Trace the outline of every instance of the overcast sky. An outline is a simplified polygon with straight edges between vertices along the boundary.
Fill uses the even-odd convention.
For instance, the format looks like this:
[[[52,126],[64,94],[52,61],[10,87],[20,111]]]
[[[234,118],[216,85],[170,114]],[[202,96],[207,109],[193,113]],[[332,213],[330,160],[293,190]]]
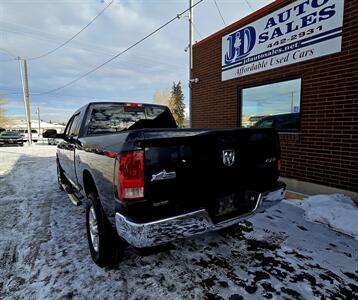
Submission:
[[[187,91],[188,55],[184,50],[188,43],[188,20],[184,18],[174,22],[148,40],[86,78],[58,92],[40,96],[31,96],[31,113],[34,118],[37,105],[41,109],[42,119],[63,122],[78,108],[90,101],[111,100],[151,103],[156,89],[170,89],[173,81],[181,81],[183,86],[186,106],[188,102]],[[41,59],[28,61],[30,93],[44,92],[63,85],[100,64],[146,35],[188,7],[189,0],[114,0],[113,4],[88,28],[63,48]],[[8,102],[7,107],[8,113],[11,117],[24,118],[24,109],[18,61],[8,61],[10,55],[28,58],[40,55],[55,48],[75,34],[100,12],[111,1],[87,0],[0,0],[0,95],[4,95]],[[199,40],[225,27],[212,0],[205,0],[195,8],[195,40]],[[216,0],[228,25],[253,12],[250,6],[256,10],[268,4],[273,0],[248,0],[250,7],[245,0]]]

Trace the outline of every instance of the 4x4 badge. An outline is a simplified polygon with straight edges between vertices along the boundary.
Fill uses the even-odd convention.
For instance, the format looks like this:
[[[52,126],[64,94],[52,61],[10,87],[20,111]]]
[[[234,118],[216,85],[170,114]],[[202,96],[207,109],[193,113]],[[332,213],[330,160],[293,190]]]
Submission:
[[[232,149],[228,150],[223,150],[222,152],[223,164],[227,166],[232,166],[234,164],[235,160],[235,151]]]

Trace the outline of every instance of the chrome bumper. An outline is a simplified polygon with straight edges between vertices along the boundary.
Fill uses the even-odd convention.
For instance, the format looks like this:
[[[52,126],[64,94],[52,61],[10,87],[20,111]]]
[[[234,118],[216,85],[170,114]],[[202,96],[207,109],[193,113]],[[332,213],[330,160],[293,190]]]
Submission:
[[[158,220],[147,223],[133,223],[120,213],[116,213],[116,227],[118,235],[132,245],[139,248],[155,246],[169,242],[179,238],[183,238],[192,236],[206,232],[213,231],[228,227],[237,223],[251,216],[256,213],[261,212],[277,204],[283,200],[286,187],[283,183],[278,188],[274,190],[260,194],[255,208],[250,212],[246,214],[214,224],[206,210],[202,209],[192,212],[165,219]]]

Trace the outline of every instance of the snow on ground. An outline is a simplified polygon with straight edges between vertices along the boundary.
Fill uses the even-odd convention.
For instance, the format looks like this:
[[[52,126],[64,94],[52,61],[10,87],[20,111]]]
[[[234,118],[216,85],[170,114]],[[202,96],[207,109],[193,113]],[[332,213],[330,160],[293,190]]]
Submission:
[[[99,268],[91,261],[86,238],[84,207],[74,207],[64,192],[58,191],[56,183],[55,146],[39,146],[18,148],[0,148],[0,299],[24,298],[29,299],[69,298],[88,299],[249,299],[265,298],[284,299],[310,299],[314,298],[351,299],[358,296],[357,240],[317,223],[309,222],[303,218],[304,210],[285,202],[234,227],[218,232],[178,241],[150,252],[139,254],[131,247],[127,248],[122,262],[113,270]]]
[[[308,221],[317,222],[328,225],[330,227],[335,230],[349,235],[358,240],[358,208],[352,199],[344,195],[338,194],[332,195],[317,195],[306,198],[305,201],[288,201],[288,203],[298,206],[305,210],[304,216]]]

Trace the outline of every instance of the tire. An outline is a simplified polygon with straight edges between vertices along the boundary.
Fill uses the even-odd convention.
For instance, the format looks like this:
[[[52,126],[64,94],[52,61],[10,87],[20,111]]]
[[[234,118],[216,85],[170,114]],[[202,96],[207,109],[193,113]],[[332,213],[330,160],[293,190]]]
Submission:
[[[64,189],[62,185],[61,182],[63,182],[63,171],[62,171],[58,161],[57,159],[57,181],[58,187],[62,192]]]
[[[106,217],[96,193],[91,192],[88,197],[88,201],[86,209],[86,224],[88,241],[92,260],[100,267],[111,267],[117,264],[120,260],[122,258],[125,245],[119,238],[117,234],[110,224]]]

